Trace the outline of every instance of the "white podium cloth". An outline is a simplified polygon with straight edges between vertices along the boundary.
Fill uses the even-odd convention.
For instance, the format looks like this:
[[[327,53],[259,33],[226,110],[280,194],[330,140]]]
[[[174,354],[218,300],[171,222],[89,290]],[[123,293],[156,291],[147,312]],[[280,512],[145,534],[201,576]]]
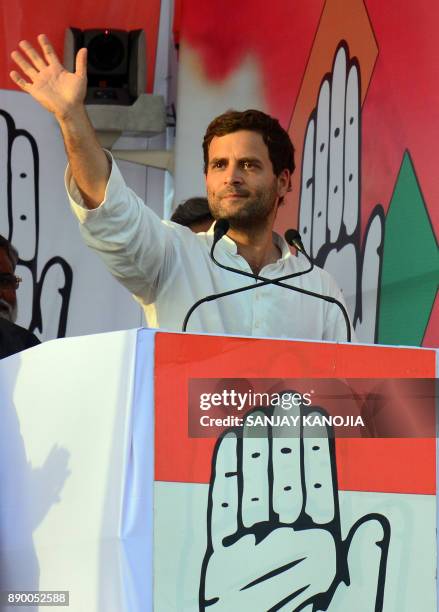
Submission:
[[[0,430],[0,590],[57,590],[70,592],[70,611],[144,612],[152,608],[152,520],[153,436],[152,381],[154,332],[132,330],[49,342],[0,362],[0,375],[2,426]]]

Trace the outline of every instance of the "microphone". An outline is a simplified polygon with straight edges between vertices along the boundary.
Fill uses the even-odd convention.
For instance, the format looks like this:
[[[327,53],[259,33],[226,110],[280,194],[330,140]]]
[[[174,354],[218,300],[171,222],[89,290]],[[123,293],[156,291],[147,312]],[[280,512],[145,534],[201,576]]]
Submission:
[[[305,250],[300,234],[297,229],[289,229],[285,231],[284,237],[287,243],[295,248],[300,252],[306,256],[309,261],[310,260]]]
[[[214,237],[213,241],[212,250],[213,250],[219,240],[228,232],[230,225],[230,224],[227,219],[223,218],[218,220],[217,220],[214,227]]]

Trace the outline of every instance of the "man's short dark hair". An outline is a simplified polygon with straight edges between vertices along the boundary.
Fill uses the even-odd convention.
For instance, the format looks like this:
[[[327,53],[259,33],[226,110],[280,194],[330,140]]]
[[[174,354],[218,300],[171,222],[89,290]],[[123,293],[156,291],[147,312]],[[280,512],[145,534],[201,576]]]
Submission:
[[[171,217],[171,221],[178,223],[183,226],[190,227],[195,224],[211,220],[214,221],[210,211],[207,198],[199,197],[194,197],[188,199],[180,204],[178,206]]]
[[[19,257],[18,252],[12,244],[4,237],[0,233],[0,249],[4,250],[8,257],[11,262],[13,269],[15,270]]]
[[[249,109],[250,110],[240,111],[230,110],[215,118],[209,125],[206,131],[203,141],[204,167],[204,173],[207,174],[208,164],[209,159],[208,155],[209,145],[214,137],[220,137],[237,131],[244,130],[253,131],[259,133],[262,137],[268,149],[269,157],[272,163],[274,175],[279,176],[282,171],[286,169],[293,173],[295,167],[294,158],[294,147],[287,132],[283,129],[278,120],[259,110]]]

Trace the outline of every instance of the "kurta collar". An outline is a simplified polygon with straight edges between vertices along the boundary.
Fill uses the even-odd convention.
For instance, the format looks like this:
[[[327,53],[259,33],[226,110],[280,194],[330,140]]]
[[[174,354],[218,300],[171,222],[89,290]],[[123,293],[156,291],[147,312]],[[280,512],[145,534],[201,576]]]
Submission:
[[[287,259],[287,258],[291,257],[291,252],[287,243],[284,238],[275,232],[273,232],[273,241],[279,248],[281,252],[281,256],[278,261]],[[219,242],[216,248],[220,249],[235,255],[237,254],[237,246],[235,242],[230,238],[226,234]],[[206,234],[213,237],[214,232],[214,228],[215,222],[210,227]]]

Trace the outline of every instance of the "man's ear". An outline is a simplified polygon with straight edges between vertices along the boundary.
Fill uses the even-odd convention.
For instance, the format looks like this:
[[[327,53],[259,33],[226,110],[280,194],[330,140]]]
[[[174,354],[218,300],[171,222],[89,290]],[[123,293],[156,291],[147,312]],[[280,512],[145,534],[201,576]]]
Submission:
[[[291,190],[291,172],[287,169],[283,169],[277,178],[278,184],[278,196],[283,199],[287,192]]]

